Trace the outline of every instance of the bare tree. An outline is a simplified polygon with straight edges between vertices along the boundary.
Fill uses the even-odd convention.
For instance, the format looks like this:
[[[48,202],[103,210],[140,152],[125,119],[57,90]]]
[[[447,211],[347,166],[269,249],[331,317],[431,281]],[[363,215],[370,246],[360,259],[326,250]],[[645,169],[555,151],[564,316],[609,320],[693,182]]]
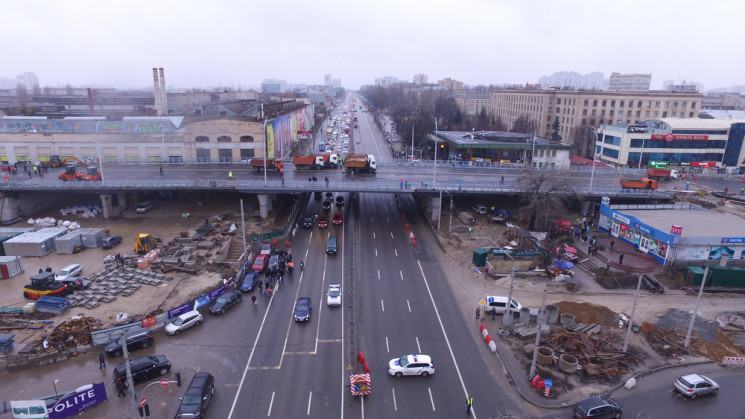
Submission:
[[[537,126],[537,122],[534,120],[532,120],[525,114],[518,116],[513,125],[511,132],[518,132],[520,133],[531,134],[535,133]]]
[[[533,231],[536,227],[536,221],[539,214],[545,214],[548,216],[549,211],[565,208],[568,201],[576,197],[576,193],[573,188],[550,171],[526,168],[517,182],[519,187],[524,193],[522,200],[526,203],[524,207],[529,213],[529,229]]]

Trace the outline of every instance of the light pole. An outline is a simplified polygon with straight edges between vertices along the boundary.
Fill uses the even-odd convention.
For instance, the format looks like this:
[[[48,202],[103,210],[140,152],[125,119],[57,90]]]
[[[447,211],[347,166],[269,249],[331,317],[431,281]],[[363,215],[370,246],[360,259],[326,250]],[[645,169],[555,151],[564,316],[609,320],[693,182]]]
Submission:
[[[56,384],[57,384],[59,380],[58,379],[54,379],[56,380],[53,380],[53,383],[55,391],[55,397],[58,401],[59,399],[59,397],[57,388]]]
[[[99,168],[101,176],[101,181],[103,186],[105,184],[104,175],[102,165],[102,158],[100,142],[98,136],[98,130],[100,122],[101,121],[96,121],[96,135],[97,149],[99,164]]]
[[[268,141],[266,133],[266,123],[267,125],[268,116],[265,115],[263,126],[264,148],[263,146],[264,151],[263,166],[264,181],[264,185],[267,186],[267,175],[266,170],[267,172],[267,153]]]
[[[640,169],[641,168],[643,152],[645,142],[645,138],[642,138],[642,145],[640,153],[638,165],[638,169]]]
[[[596,153],[598,138],[598,134],[597,130],[593,127],[592,126],[588,126],[589,129],[593,132],[595,137],[595,141],[593,145],[593,157],[592,168],[590,184],[590,193],[592,192],[594,176],[595,167],[596,163]]]
[[[436,186],[436,174],[437,160],[438,138],[437,118],[435,116],[434,120],[435,124],[435,148],[434,155],[433,176],[433,186]]]
[[[506,328],[510,327],[513,321],[511,308],[514,285],[515,277],[516,262],[512,256],[508,254],[505,250],[490,238],[488,237],[473,237],[473,239],[486,239],[492,242],[495,246],[501,250],[503,255],[507,256],[512,262],[511,276],[510,285],[510,289],[505,313],[503,319],[503,323]]]
[[[532,139],[533,141],[532,147],[531,162],[531,170],[534,166],[535,146],[536,138],[536,134],[534,130],[534,134]]]

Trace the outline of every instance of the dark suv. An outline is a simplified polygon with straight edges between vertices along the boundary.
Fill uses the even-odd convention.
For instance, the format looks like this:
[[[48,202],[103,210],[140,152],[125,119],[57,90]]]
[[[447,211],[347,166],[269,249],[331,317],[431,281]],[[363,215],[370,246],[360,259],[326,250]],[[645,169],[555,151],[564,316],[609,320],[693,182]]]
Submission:
[[[127,345],[127,350],[130,351],[141,348],[145,348],[153,344],[154,340],[153,332],[149,329],[139,329],[127,332],[123,336]],[[118,356],[122,355],[122,344],[121,342],[122,336],[118,336],[109,341],[104,348],[108,356]]]
[[[314,220],[313,222],[313,217],[309,216],[305,216],[303,219],[303,227],[306,228],[312,228],[313,226]]]
[[[204,372],[198,372],[194,377],[181,400],[181,404],[175,418],[193,418],[200,419],[205,417],[205,411],[211,400],[214,394],[214,378],[210,373]]]
[[[598,395],[581,400],[575,407],[573,417],[578,419],[593,418],[600,418],[604,419],[609,418],[620,418],[622,414],[622,407],[614,400],[604,396]]]
[[[134,383],[141,382],[153,377],[166,375],[171,370],[171,363],[165,355],[156,355],[152,356],[145,356],[133,359],[129,361]],[[126,383],[126,370],[125,363],[122,362],[114,368],[113,376],[115,384],[123,380]]]

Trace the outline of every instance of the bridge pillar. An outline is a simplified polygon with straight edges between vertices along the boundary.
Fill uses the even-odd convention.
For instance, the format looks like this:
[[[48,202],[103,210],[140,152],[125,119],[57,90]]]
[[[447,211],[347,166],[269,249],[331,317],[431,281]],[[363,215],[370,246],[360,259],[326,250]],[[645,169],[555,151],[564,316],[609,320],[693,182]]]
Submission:
[[[264,219],[268,218],[269,212],[272,207],[272,199],[270,199],[270,195],[264,194],[258,194],[259,208],[260,218]]]
[[[127,206],[126,194],[123,192],[118,192],[115,194],[104,194],[100,195],[100,199],[102,204],[103,214],[104,218],[107,219],[117,216],[125,210]]]
[[[439,196],[428,198],[427,205],[427,211],[429,211],[431,215],[431,220],[436,222],[440,215],[440,211],[441,201]]]
[[[104,219],[109,219],[113,217],[112,204],[112,197],[109,193],[104,195],[99,195],[101,201],[103,212]]]

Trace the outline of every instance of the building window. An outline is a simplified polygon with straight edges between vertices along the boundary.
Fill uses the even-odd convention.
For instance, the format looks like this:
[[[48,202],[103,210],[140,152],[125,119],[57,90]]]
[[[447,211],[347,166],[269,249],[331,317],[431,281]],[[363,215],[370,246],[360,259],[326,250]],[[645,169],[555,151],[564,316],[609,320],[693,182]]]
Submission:
[[[592,116],[596,116],[597,114],[597,110],[595,109],[593,109],[591,114]]]
[[[557,98],[556,104],[558,105],[561,104],[561,98]]]
[[[633,107],[633,102],[634,101],[630,100],[628,102],[628,107]],[[641,106],[641,102],[639,102],[639,106]]]
[[[598,104],[598,100],[594,100],[593,102],[593,106],[595,106],[595,108]]]
[[[627,118],[630,119],[631,119],[632,115],[632,111],[630,110],[628,110],[627,113]]]
[[[558,107],[557,106],[556,111],[557,114],[561,112],[560,109],[560,107]]]
[[[601,112],[602,113],[599,115],[604,116],[606,115],[606,113],[605,109],[602,109]]]
[[[620,101],[619,104],[620,107],[624,107],[624,103],[625,103],[624,101]]]
[[[655,104],[655,108],[658,109],[660,108],[660,101],[656,101]]]
[[[689,118],[693,118],[694,116],[694,112],[690,112],[689,114]]]
[[[663,118],[667,118],[668,113],[667,111],[663,111]]]
[[[591,119],[590,120],[590,124],[591,126],[595,126],[595,124],[596,120],[593,118]]]
[[[683,102],[682,105],[682,109],[686,110],[684,109],[686,109],[687,102]]]
[[[554,100],[555,99],[551,98],[549,100],[549,104],[553,104]]]
[[[254,142],[254,138],[251,136],[241,136],[239,140],[241,142]]]
[[[554,109],[552,107],[548,107],[548,113],[552,113],[552,109]]]
[[[615,100],[612,100],[611,103],[611,107],[615,107]]]
[[[677,110],[678,104],[677,100],[676,102],[673,103],[673,110]]]
[[[654,111],[654,118],[658,118],[659,116],[659,111]]]
[[[650,111],[645,111],[645,118],[649,118],[650,116]]]
[[[590,100],[586,99],[584,101],[584,106],[589,106],[589,101]]]
[[[582,126],[586,125],[586,119],[583,118],[581,121],[581,125],[584,125]]]
[[[232,140],[233,139],[229,136],[219,136],[217,139],[218,142],[231,142]]]
[[[198,136],[195,138],[195,142],[209,142],[209,137],[205,136]]]
[[[696,104],[694,101],[691,106],[691,109],[696,109]]]
[[[666,101],[663,103],[664,109],[668,109],[669,103],[670,102]]]
[[[552,150],[551,155],[551,157],[554,157],[555,159],[556,155],[556,150]]]
[[[651,108],[651,103],[652,103],[651,101],[647,101],[647,108]]]
[[[603,100],[602,102],[602,106],[605,107],[607,104],[607,100]]]
[[[637,106],[638,107],[642,107],[642,103],[643,103],[642,101],[638,101]]]
[[[611,118],[614,117],[614,111],[615,110],[611,109],[609,115]]]
[[[583,111],[582,115],[585,116],[587,115],[587,109],[583,109]]]
[[[641,111],[637,110],[636,113],[636,118],[640,118],[641,116]]]

